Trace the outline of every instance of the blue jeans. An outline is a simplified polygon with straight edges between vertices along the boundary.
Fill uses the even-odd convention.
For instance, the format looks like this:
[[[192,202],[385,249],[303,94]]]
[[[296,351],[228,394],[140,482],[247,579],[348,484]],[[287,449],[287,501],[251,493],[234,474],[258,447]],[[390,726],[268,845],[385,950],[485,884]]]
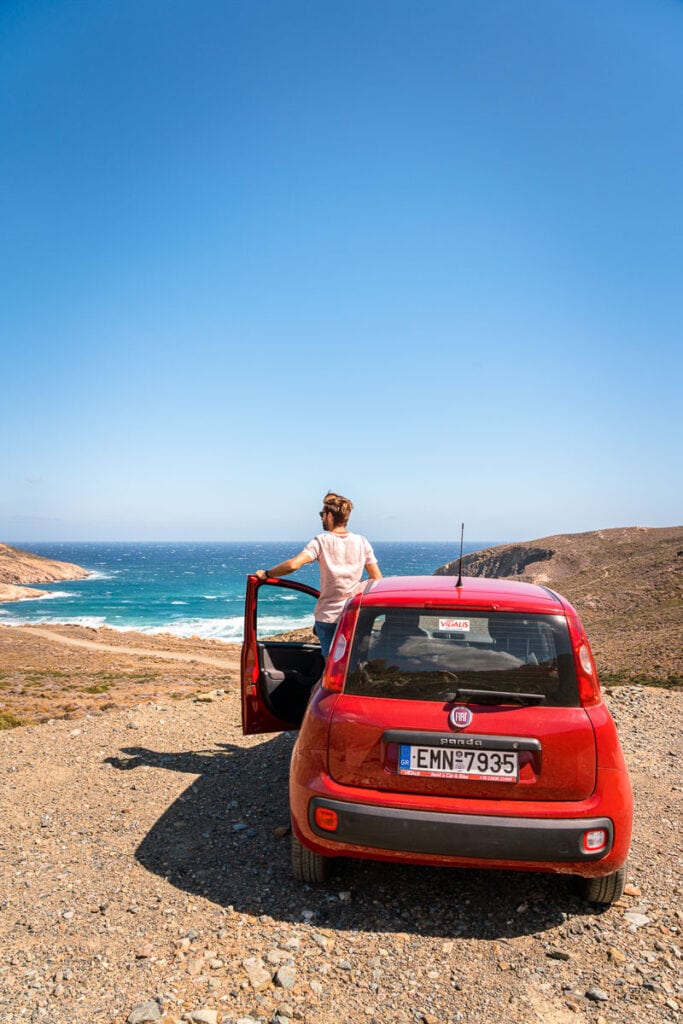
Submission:
[[[329,653],[333,637],[337,626],[337,621],[332,623],[315,620],[314,627],[314,632],[320,641],[321,651],[323,656],[327,657]]]

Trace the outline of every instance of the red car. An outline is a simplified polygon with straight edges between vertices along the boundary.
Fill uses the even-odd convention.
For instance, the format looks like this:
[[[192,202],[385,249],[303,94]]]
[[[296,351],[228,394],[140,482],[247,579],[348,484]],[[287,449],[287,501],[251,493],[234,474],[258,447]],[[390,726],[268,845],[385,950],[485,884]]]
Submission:
[[[315,642],[268,639],[278,623],[278,599],[313,602],[318,592],[298,582],[248,577],[242,668],[243,731],[248,734],[299,729],[290,769],[293,870],[305,882],[325,881],[333,857],[348,857],[428,865],[550,872],[579,876],[585,897],[596,904],[612,904],[623,892],[632,825],[632,790],[614,722],[602,700],[593,657],[578,614],[565,599],[545,587],[485,578],[421,577],[393,577],[371,582],[345,606],[326,665]]]

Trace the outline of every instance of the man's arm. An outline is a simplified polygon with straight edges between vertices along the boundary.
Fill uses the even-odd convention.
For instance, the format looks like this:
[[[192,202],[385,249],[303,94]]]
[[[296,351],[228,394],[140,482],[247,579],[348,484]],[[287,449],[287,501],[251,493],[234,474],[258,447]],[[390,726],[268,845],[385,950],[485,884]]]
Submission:
[[[281,563],[271,569],[265,570],[259,570],[254,574],[261,580],[269,578],[277,578],[291,574],[306,564],[315,560],[308,551],[304,550],[292,558]]]
[[[377,562],[371,562],[364,565],[370,579],[377,580],[382,578],[382,574],[380,570],[379,566]]]

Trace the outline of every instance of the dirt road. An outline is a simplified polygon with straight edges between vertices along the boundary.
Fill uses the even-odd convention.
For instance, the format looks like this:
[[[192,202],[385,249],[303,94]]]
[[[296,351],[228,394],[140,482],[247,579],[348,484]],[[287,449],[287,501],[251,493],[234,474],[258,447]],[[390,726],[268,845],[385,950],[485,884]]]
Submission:
[[[153,648],[141,646],[130,645],[124,642],[115,644],[92,640],[60,632],[58,628],[45,629],[33,626],[28,627],[14,626],[10,627],[13,633],[30,637],[42,637],[52,642],[68,646],[84,648],[89,650],[148,657],[164,660],[209,665],[229,671],[239,670],[239,648],[235,645],[224,645],[226,649],[226,657],[211,657],[193,652],[160,650],[157,645]]]

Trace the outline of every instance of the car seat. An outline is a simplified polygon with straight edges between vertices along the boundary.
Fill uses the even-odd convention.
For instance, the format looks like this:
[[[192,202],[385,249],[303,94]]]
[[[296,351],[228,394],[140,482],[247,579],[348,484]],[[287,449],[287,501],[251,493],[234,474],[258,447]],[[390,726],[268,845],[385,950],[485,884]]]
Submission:
[[[372,659],[383,659],[394,664],[400,665],[403,646],[407,641],[417,639],[429,639],[429,633],[419,625],[420,617],[420,610],[408,609],[398,609],[386,613],[385,620],[381,627],[377,642],[372,651]]]

